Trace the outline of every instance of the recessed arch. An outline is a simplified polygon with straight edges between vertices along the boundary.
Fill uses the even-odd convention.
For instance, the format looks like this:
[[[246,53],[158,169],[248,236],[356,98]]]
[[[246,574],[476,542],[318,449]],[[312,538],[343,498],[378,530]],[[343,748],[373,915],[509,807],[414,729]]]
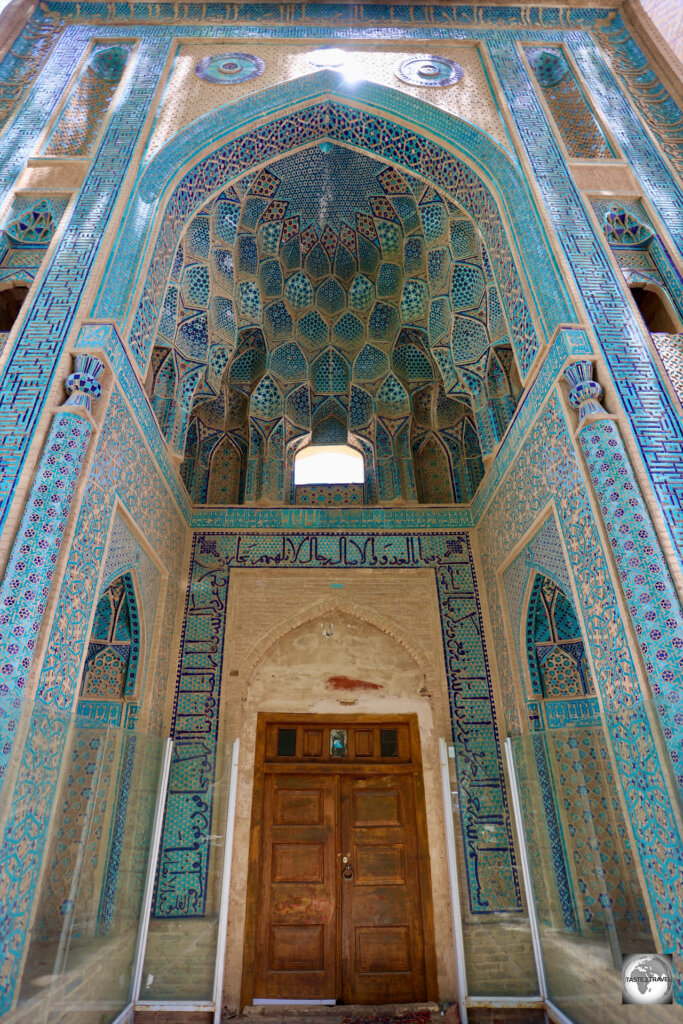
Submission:
[[[259,639],[258,650],[254,650],[247,656],[244,675],[247,680],[251,678],[259,665],[282,639],[302,626],[328,616],[338,615],[363,622],[392,638],[403,647],[425,678],[429,678],[434,669],[430,659],[413,641],[408,639],[400,626],[386,616],[376,614],[364,607],[353,606],[342,600],[337,599],[329,602],[319,601],[279,623],[264,636]]]
[[[165,145],[142,174],[132,199],[92,315],[123,320],[133,311],[127,298],[135,293],[135,278],[140,276],[142,255],[157,223],[159,228],[130,331],[130,344],[141,367],[148,359],[148,339],[153,336],[170,259],[183,225],[198,208],[229,181],[304,144],[329,138],[341,145],[354,146],[434,183],[468,212],[482,225],[509,319],[516,329],[515,348],[524,376],[541,345],[527,302],[528,298],[547,338],[559,324],[575,320],[551,249],[525,181],[510,156],[483,131],[462,120],[390,88],[366,82],[349,85],[336,72],[320,71],[297,81],[266,90],[201,117]],[[523,288],[517,266],[527,267],[530,276]],[[281,113],[292,103],[307,104],[288,114]],[[265,119],[254,129],[254,118]]]

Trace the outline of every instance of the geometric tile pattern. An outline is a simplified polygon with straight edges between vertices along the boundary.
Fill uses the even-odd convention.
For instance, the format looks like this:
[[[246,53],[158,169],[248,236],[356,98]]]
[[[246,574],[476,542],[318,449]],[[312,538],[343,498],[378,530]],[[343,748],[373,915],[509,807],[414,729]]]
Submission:
[[[266,493],[277,502],[291,500],[291,455],[312,430],[312,443],[325,443],[333,426],[345,443],[349,429],[366,453],[368,499],[417,498],[445,502],[469,499],[482,474],[480,446],[488,453],[504,433],[515,406],[509,376],[512,354],[499,292],[492,275],[490,259],[474,223],[424,182],[348,148],[327,143],[298,151],[243,179],[201,208],[186,228],[174,256],[152,359],[150,392],[159,424],[176,451],[185,451],[181,472],[193,503],[254,501]],[[261,457],[269,463],[270,491],[257,461]],[[399,469],[396,481],[388,470],[387,455]],[[216,485],[219,474],[227,479],[226,494]],[[473,482],[463,462],[470,457],[471,451]],[[412,483],[413,470],[408,443],[419,478]],[[432,415],[432,397],[438,391],[437,410]]]
[[[608,12],[561,9],[413,8],[359,5],[354,16],[368,36],[402,32],[404,38],[481,38],[490,47],[550,212],[599,334],[626,409],[631,414],[656,491],[675,538],[679,510],[681,449],[675,414],[649,361],[641,329],[623,308],[623,290],[604,261],[603,239],[595,239],[514,45],[514,36],[568,44],[605,123],[610,126],[652,205],[683,249],[683,207],[680,190],[587,34],[576,30],[604,26]],[[613,738],[628,810],[650,842],[638,847],[665,949],[674,944],[681,915],[667,853],[679,843],[638,686],[589,505],[557,405],[552,401],[542,423],[536,425],[483,519],[490,543],[485,551],[489,581],[511,545],[530,529],[543,504],[555,500],[601,698],[613,711]],[[133,33],[141,44],[65,234],[3,372],[0,450],[4,457],[2,521],[95,256],[174,34],[215,37],[216,5],[188,7],[186,24],[166,25],[180,14],[175,5],[140,3],[132,13],[144,22]],[[42,696],[67,707],[76,695],[113,502],[118,491],[167,567],[177,566],[182,553],[182,525],[123,401],[114,395],[110,421],[100,434],[96,461],[59,598]],[[115,21],[129,24],[131,6],[57,3],[34,17],[0,67],[0,118],[26,97],[5,134],[0,179],[2,195],[25,162],[93,37],[121,37]],[[678,606],[664,607],[671,583],[641,496],[622,469],[627,458],[603,423],[582,432],[595,462],[595,474],[614,480],[600,497],[623,521],[636,522],[635,538],[613,537],[649,674],[659,683],[658,702],[672,747],[680,732],[668,660],[660,658],[662,627],[678,636]],[[28,783],[19,794],[3,837],[3,853],[13,865],[0,970],[11,986],[19,964],[64,745],[64,733],[36,706],[19,772]],[[603,37],[651,128],[673,161],[680,160],[680,113],[628,37],[620,17],[612,17]],[[449,558],[432,549],[436,535],[403,532],[403,551],[372,549],[378,536],[366,537],[370,563],[395,555],[398,564],[434,567],[446,626],[462,600]],[[501,877],[505,897],[516,891],[512,861],[502,868],[477,836],[470,841],[469,892],[479,910]],[[475,660],[475,643],[447,650],[455,716],[466,727],[474,708],[491,702],[479,695],[486,668],[458,677],[463,648]],[[291,25],[236,27],[240,35],[305,36],[307,25],[328,24],[326,34],[343,36],[338,11],[303,4],[290,8]],[[568,308],[553,270],[538,260],[547,283],[536,287],[541,315],[553,305],[546,327],[569,321]],[[348,534],[322,538],[298,533],[315,564],[348,564]],[[338,525],[336,509],[294,509],[263,513],[260,522],[319,523]],[[29,666],[33,651],[30,631],[13,637],[3,659],[10,683]],[[23,520],[3,594],[16,587],[33,526]],[[421,149],[446,195],[453,185],[443,150],[432,144]],[[518,239],[526,236],[523,220],[532,209],[521,177],[522,200],[516,206],[509,188],[510,214]],[[216,549],[227,565],[245,563],[238,539],[219,536]],[[164,693],[173,623],[165,627],[156,687]],[[486,797],[494,808],[500,786],[497,746],[487,745],[492,783]],[[402,133],[403,156],[381,155],[419,174],[410,154],[414,133]],[[68,25],[50,53],[59,19],[101,19],[97,26]],[[532,417],[528,404],[518,412],[508,436],[520,437]],[[264,558],[288,564],[272,537],[263,534]],[[236,4],[220,12],[226,24],[246,19]],[[404,124],[426,108],[400,101]],[[41,565],[34,583],[39,595],[54,567]],[[268,9],[254,5],[245,17],[255,22],[272,16]],[[377,510],[348,510],[364,522],[386,516]],[[499,624],[494,621],[499,663],[505,656]],[[427,107],[436,136],[446,122]],[[430,511],[430,524],[455,515],[452,511]],[[618,717],[620,706],[629,706],[631,732]],[[534,353],[516,340],[523,364]],[[499,273],[503,302],[509,302],[510,289]],[[45,68],[37,89],[28,90],[40,66]],[[254,524],[255,511],[242,509],[244,522]],[[459,747],[459,771],[471,750]],[[481,220],[485,204],[467,213]],[[491,607],[495,621],[498,608],[493,585]],[[60,692],[58,670],[63,664],[65,688]],[[42,459],[32,501],[46,467]],[[496,739],[492,719],[482,730]],[[512,709],[514,697],[506,683],[505,698]],[[377,109],[383,106],[381,90],[374,90]],[[236,541],[236,554],[220,548]],[[485,238],[495,264],[496,246]],[[211,768],[205,758],[198,774]],[[468,620],[479,630],[476,613]]]
[[[99,245],[130,156],[137,140],[168,45],[166,41],[153,39],[141,43],[125,92],[113,110],[103,137],[51,265],[41,283],[29,314],[0,376],[0,393],[7,396],[0,413],[0,454],[5,470],[0,488],[0,523],[4,522],[9,501],[24,463],[29,440],[42,407],[76,308]],[[10,142],[11,132],[4,144]]]
[[[681,704],[680,680],[683,674],[683,611],[645,503],[636,483],[626,449],[616,425],[608,420],[602,420],[582,428],[580,441],[596,491],[628,605],[634,624],[679,786],[683,787],[683,708]]]
[[[12,700],[17,709],[21,708],[23,690],[32,661],[71,504],[92,429],[86,420],[66,412],[58,412],[53,421],[0,589],[0,696]],[[11,747],[0,751],[0,778],[3,774]]]
[[[502,484],[480,522],[479,533],[499,668],[508,657],[504,635],[497,623],[502,617],[497,590],[495,569],[548,505],[555,506],[578,597],[596,680],[619,768],[623,799],[630,816],[659,934],[668,948],[676,946],[682,928],[676,879],[683,865],[671,865],[672,852],[681,849],[664,774],[658,758],[629,645],[619,613],[619,608],[572,444],[557,400],[553,396],[532,428]],[[512,732],[520,730],[514,711],[518,701],[509,672],[501,675],[503,702]],[[647,625],[647,618],[633,605],[634,623],[637,630]],[[656,589],[652,587],[650,600],[656,608]],[[592,429],[589,425],[582,434],[590,438]],[[640,587],[649,587],[645,578]]]
[[[537,574],[530,597],[527,619],[527,653],[534,692],[543,697],[582,696],[593,690],[586,661],[583,640],[572,602],[555,582],[547,577]]]
[[[614,159],[613,154],[561,50],[557,48],[543,50],[536,47],[526,47],[525,51],[570,157],[576,159]]]
[[[18,105],[43,67],[55,37],[61,27],[59,17],[45,9],[37,8],[33,13],[18,36],[13,42],[11,49],[0,65],[0,128],[4,127],[5,122],[10,114]]]
[[[154,328],[180,232],[193,212],[217,190],[251,167],[254,148],[262,159],[275,158],[288,150],[287,141],[294,134],[300,144],[329,138],[348,143],[426,175],[479,223],[510,322],[515,332],[513,342],[524,373],[529,366],[538,345],[496,209],[489,191],[470,169],[426,140],[392,123],[354,111],[338,102],[308,108],[270,123],[267,132],[252,130],[241,137],[239,146],[233,143],[207,156],[174,192],[166,208],[148,279],[131,333],[131,347],[143,365],[149,353],[150,333]],[[187,129],[153,160],[140,182],[139,197],[133,200],[129,223],[124,228],[115,260],[132,271],[139,256],[140,242],[152,209],[148,200],[156,198],[166,176],[163,162],[179,157]],[[110,274],[95,305],[96,317],[120,316],[128,287],[127,272],[122,275]],[[304,99],[313,79],[327,84],[341,95],[345,89],[339,75],[332,72],[319,72],[300,83],[288,83],[287,91]],[[539,230],[534,214],[518,201],[515,212],[521,238]],[[516,174],[501,150],[486,155],[501,165],[499,185],[507,186]],[[562,286],[544,309],[546,315],[567,321],[568,308],[561,312],[563,293]],[[365,83],[356,90],[391,103],[391,90]],[[213,128],[212,115],[206,115],[192,132]],[[265,90],[258,102],[267,109],[271,90]],[[543,292],[550,291],[548,281],[538,284]],[[480,132],[475,144],[485,145]],[[283,101],[280,89],[277,103]]]
[[[116,390],[112,396],[105,421],[99,434],[95,461],[91,474],[91,483],[80,511],[74,543],[70,552],[54,619],[54,624],[40,678],[38,692],[42,701],[69,709],[76,697],[86,650],[89,625],[114,499],[118,495],[169,571],[178,572],[183,548],[181,520],[158,476],[158,472],[140,439],[136,427],[119,394]],[[163,700],[163,690],[157,699]]]
[[[575,274],[588,312],[597,333],[620,397],[632,420],[641,455],[648,470],[679,558],[683,557],[683,425],[653,366],[641,325],[623,300],[623,284],[616,280],[603,248],[588,220],[534,89],[508,34],[492,33],[488,37],[490,51],[519,130],[537,176],[553,222]],[[683,194],[653,151],[651,166],[644,179],[652,181],[654,176],[668,180],[667,193],[671,216],[667,223],[674,234],[683,224]],[[628,120],[633,120],[633,115],[626,106]]]
[[[51,635],[38,686],[38,696],[28,728],[27,744],[19,767],[10,814],[0,843],[0,862],[13,864],[11,885],[4,897],[8,910],[0,936],[0,1007],[12,996],[13,979],[21,961],[31,907],[41,865],[66,736],[68,716],[51,715],[45,704],[68,711],[75,702],[87,645],[89,626],[98,592],[98,582],[115,499],[119,498],[175,582],[181,578],[184,526],[121,396],[114,390],[99,434],[85,498],[82,504],[55,611]],[[169,676],[178,593],[177,584],[168,592],[153,685],[148,730],[161,732],[163,707]],[[91,426],[81,417],[60,413],[55,418],[55,430],[74,425],[90,434]],[[112,724],[110,701],[93,699],[88,705],[100,704],[107,718],[88,716],[92,724]],[[10,754],[12,733],[3,721],[4,754]],[[111,572],[125,555],[116,544],[109,567]],[[129,703],[126,726],[134,722],[138,704]],[[59,442],[59,452],[70,456],[71,448]],[[18,687],[10,678],[10,696]],[[12,660],[15,677],[22,669]],[[42,477],[38,475],[35,490],[40,491]],[[47,558],[49,569],[53,569],[52,557]],[[29,662],[32,644],[26,648]],[[14,577],[26,580],[22,573]]]
[[[208,884],[208,844],[201,840],[211,832],[211,796],[217,744],[221,678],[230,567],[335,566],[354,569],[375,564],[381,546],[382,566],[432,567],[435,571],[445,642],[444,650],[451,705],[470,908],[474,914],[521,911],[520,896],[490,680],[468,536],[456,533],[341,534],[263,533],[242,537],[237,533],[195,534],[172,736],[175,742],[154,908],[156,917],[203,916]]]
[[[46,156],[66,156],[87,155],[92,146],[105,118],[125,68],[130,49],[122,46],[107,47],[99,46],[94,49],[92,57],[83,72],[44,150]]]

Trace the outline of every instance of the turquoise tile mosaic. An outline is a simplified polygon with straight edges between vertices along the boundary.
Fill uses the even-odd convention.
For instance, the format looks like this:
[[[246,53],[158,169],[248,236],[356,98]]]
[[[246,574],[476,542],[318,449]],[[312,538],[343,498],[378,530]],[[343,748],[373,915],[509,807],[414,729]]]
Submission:
[[[174,679],[174,625],[186,542],[194,535],[173,729],[178,743],[154,908],[158,917],[201,916],[206,905],[207,863],[195,840],[211,834],[212,807],[206,798],[215,760],[226,600],[232,567],[419,567],[433,571],[439,596],[460,789],[469,906],[472,914],[519,913],[521,902],[499,748],[499,713],[513,733],[530,725],[564,926],[593,926],[599,894],[582,863],[572,864],[562,848],[563,803],[594,777],[622,795],[632,821],[638,858],[663,948],[682,948],[678,833],[661,757],[669,756],[678,779],[683,726],[679,698],[683,617],[663,552],[616,423],[584,416],[576,450],[554,389],[568,360],[591,357],[594,331],[610,374],[679,557],[683,554],[683,428],[680,413],[678,339],[653,340],[673,387],[667,391],[649,339],[624,298],[624,286],[574,184],[556,133],[575,144],[588,115],[578,95],[550,97],[555,122],[548,120],[521,50],[563,48],[577,89],[596,110],[591,136],[604,168],[616,147],[633,169],[651,213],[653,268],[681,310],[683,290],[661,226],[683,252],[683,195],[673,169],[681,170],[681,113],[615,13],[600,8],[283,4],[55,3],[37,9],[0,66],[0,192],[6,228],[26,211],[11,189],[39,142],[55,155],[88,154],[90,167],[10,353],[5,353],[0,382],[0,523],[5,521],[22,473],[36,473],[0,592],[0,690],[18,714],[3,726],[1,756],[9,759],[28,673],[40,670],[39,691],[3,828],[0,859],[11,866],[7,909],[0,926],[0,1008],[10,1006],[24,950],[65,743],[65,731],[45,713],[45,704],[77,709],[92,722],[161,728],[168,681]],[[471,506],[438,507],[439,488],[423,507],[193,508],[164,438],[164,401],[150,402],[140,381],[160,332],[172,325],[191,357],[204,342],[210,317],[227,337],[240,316],[253,319],[276,343],[253,388],[263,423],[280,402],[329,439],[339,423],[340,393],[356,373],[355,414],[363,414],[365,388],[384,406],[404,407],[429,353],[407,334],[389,372],[379,345],[394,323],[420,331],[428,300],[434,300],[425,329],[439,335],[452,302],[470,354],[486,332],[507,318],[520,369],[535,372],[516,408],[492,423],[502,444]],[[546,209],[540,216],[519,158],[470,125],[399,91],[318,71],[276,93],[269,90],[200,118],[143,166],[127,208],[121,190],[174,41],[225,40],[226,25],[239,53],[257,40],[373,40],[478,41],[491,61]],[[352,223],[329,220],[311,233],[302,196],[277,191],[272,163],[304,145],[343,146],[384,161],[381,186]],[[143,626],[135,686],[125,700],[83,694],[80,685],[98,602],[111,584],[127,573]],[[521,627],[536,573],[549,601],[573,602],[572,651],[582,642],[596,692],[564,693],[566,661],[521,693],[527,650],[506,646],[503,607]],[[412,176],[461,206],[483,231],[482,261],[447,281],[436,201],[413,232],[413,209],[401,182]],[[86,356],[104,352],[116,379],[97,431],[83,414],[96,388],[84,362],[69,379],[70,405],[47,423],[46,403],[69,343]],[[218,259],[202,231],[215,196],[234,185],[241,209]],[[126,785],[116,813],[99,914],[104,931],[109,924],[126,812]],[[343,244],[370,259],[359,237],[377,246],[383,266],[354,269],[344,287],[323,272]],[[586,490],[592,481],[631,621],[624,622]],[[115,249],[92,310],[79,307],[107,231],[116,235]],[[471,546],[481,552],[494,644],[487,647]],[[238,284],[233,310],[210,302],[211,273]],[[559,242],[586,309],[574,310],[552,247]],[[657,751],[642,694],[651,686],[668,750]],[[52,585],[55,601],[43,665],[31,664]],[[308,369],[322,401],[298,393],[301,346],[314,351]],[[44,256],[24,247],[24,262],[0,267],[32,281]],[[112,57],[114,70],[97,65],[103,84],[85,82],[91,48]],[[59,554],[73,497],[83,484],[71,547]],[[610,742],[590,740],[598,707],[608,716]],[[296,239],[302,263],[285,271],[264,253],[291,254]],[[572,377],[597,404],[600,394],[585,366]],[[438,448],[426,446],[423,464],[438,478],[444,463]],[[494,710],[490,659],[494,653],[504,706]],[[26,458],[38,427],[47,440],[35,467]],[[620,896],[614,912],[637,919],[645,910]],[[397,240],[410,240],[403,255],[409,281],[395,272]],[[214,384],[224,368],[216,354],[202,366]],[[567,724],[581,726],[577,748],[561,744]],[[67,207],[49,195],[56,225]],[[248,359],[258,363],[260,348],[251,336]],[[110,223],[115,206],[122,217],[119,233]],[[196,425],[196,474],[203,437]],[[158,657],[145,644],[156,629]],[[88,479],[78,481],[90,445]]]
[[[439,600],[458,775],[470,910],[477,915],[522,910],[487,657],[471,552],[466,533],[358,533],[345,531],[337,533],[199,533],[194,539],[172,735],[175,743],[153,913],[160,918],[203,916],[207,896],[209,848],[200,838],[211,833],[212,811],[208,796],[215,768],[223,652],[230,568],[298,567],[387,568],[427,567],[434,570]]]

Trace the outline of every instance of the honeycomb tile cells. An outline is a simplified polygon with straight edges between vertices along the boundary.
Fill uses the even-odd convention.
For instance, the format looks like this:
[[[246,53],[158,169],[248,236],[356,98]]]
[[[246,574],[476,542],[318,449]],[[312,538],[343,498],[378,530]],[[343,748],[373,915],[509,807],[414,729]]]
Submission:
[[[374,413],[374,403],[371,395],[363,389],[353,384],[351,389],[349,405],[349,425],[351,429],[356,429],[361,428],[369,424]]]
[[[210,283],[208,266],[201,264],[192,264],[186,266],[182,274],[181,293],[183,302],[186,307],[200,308],[204,309],[209,305],[210,289]]]
[[[184,251],[182,243],[179,243],[173,258],[170,274],[170,279],[179,282],[184,262]]]
[[[242,203],[240,221],[240,226],[245,229],[254,230],[259,222],[260,218],[264,213],[269,205],[268,200],[261,197],[248,195]]]
[[[428,277],[430,289],[433,295],[445,289],[451,265],[451,258],[446,248],[438,248],[430,251],[427,258],[428,270]]]
[[[403,240],[403,233],[399,224],[387,220],[377,219],[375,225],[380,244],[381,255],[385,259],[398,257],[401,251]]]
[[[426,282],[418,279],[407,279],[404,283],[400,306],[401,318],[404,323],[410,323],[426,317],[429,309],[429,291]]]
[[[461,315],[455,315],[453,321],[452,346],[453,357],[456,364],[475,362],[484,354],[490,345],[489,337],[485,327],[480,321]]]
[[[283,234],[283,226],[282,222],[274,221],[259,226],[257,234],[257,241],[261,255],[265,257],[278,255]]]
[[[420,228],[420,219],[417,205],[411,195],[399,195],[397,196],[392,196],[392,205],[401,222],[404,234],[408,234]]]
[[[342,310],[346,304],[347,298],[345,290],[335,278],[330,277],[318,289],[316,295],[316,305],[324,314],[331,315],[335,314]]]
[[[334,266],[335,275],[343,285],[347,285],[353,277],[356,271],[358,263],[355,256],[343,245],[339,245],[336,252]]]
[[[389,361],[386,354],[375,346],[366,344],[355,359],[353,373],[354,380],[362,382],[369,382],[376,381],[385,376],[389,370]]]
[[[321,281],[331,273],[331,263],[328,255],[321,244],[317,242],[306,256],[304,262],[305,269],[313,281],[317,283]]]
[[[313,388],[318,395],[325,394],[344,395],[348,392],[349,380],[349,366],[345,359],[334,349],[329,348],[318,357],[312,367]]]
[[[434,379],[434,367],[423,350],[415,345],[409,343],[403,344],[397,343],[393,355],[393,365],[397,374],[405,380],[412,383],[417,381],[430,380]]]
[[[268,259],[260,264],[258,272],[258,281],[261,292],[265,298],[277,297],[282,295],[283,287],[283,277],[281,267],[279,261],[275,259]]]
[[[469,367],[482,386],[492,384],[486,376],[487,354],[494,342],[506,341],[505,323],[495,282],[486,278],[491,269],[475,225],[460,209],[402,171],[368,159],[360,179],[354,179],[355,153],[347,149],[328,166],[316,155],[291,161],[291,168],[320,167],[321,181],[287,177],[287,158],[245,177],[196,214],[180,238],[173,263],[174,283],[168,286],[158,332],[159,346],[171,346],[179,358],[175,404],[181,391],[191,410],[216,397],[240,394],[243,418],[234,424],[232,440],[255,467],[312,429],[321,430],[321,401],[339,404],[323,415],[328,430],[359,429],[368,446],[369,465],[379,460],[378,419],[392,420],[412,418],[412,394],[439,381],[446,391],[474,402],[474,392],[466,389],[458,369]],[[390,426],[384,460],[411,460],[410,443],[393,438]],[[282,480],[287,467],[248,470],[248,479]],[[204,365],[199,374],[183,369],[185,359]],[[324,177],[332,167],[346,176],[342,182]],[[236,490],[253,500],[246,476]],[[366,493],[383,494],[379,475]],[[160,415],[173,400],[159,396]],[[341,188],[344,197],[340,208],[331,201]],[[263,447],[249,452],[257,433]],[[174,444],[180,418],[174,413]],[[391,487],[398,488],[398,462]],[[203,322],[196,316],[209,308]]]
[[[210,351],[207,366],[207,381],[214,391],[219,391],[224,372],[230,357],[234,350],[234,346],[219,345],[212,346]]]
[[[248,348],[243,351],[237,351],[228,368],[228,381],[236,386],[249,387],[257,381],[265,369],[266,362],[265,347],[262,351],[255,348]]]
[[[427,265],[425,241],[423,237],[417,235],[406,239],[404,244],[403,263],[405,274],[412,276],[423,274],[426,270]]]
[[[212,330],[224,341],[235,342],[237,331],[237,326],[233,304],[230,299],[217,295],[211,299],[210,314],[210,322]]]
[[[289,393],[286,400],[286,415],[291,422],[300,427],[307,429],[310,425],[311,410],[310,403],[310,393],[308,385],[303,385]]]
[[[377,301],[372,310],[369,321],[369,337],[374,340],[388,342],[392,341],[398,330],[400,319],[397,307],[392,304],[384,303]]]
[[[258,264],[258,252],[256,238],[250,234],[240,234],[237,239],[236,261],[238,273],[252,275],[256,275]]]
[[[263,324],[267,340],[280,340],[291,336],[293,328],[293,319],[287,307],[283,301],[278,301],[267,306],[264,313]]]
[[[266,375],[261,380],[252,394],[251,403],[251,413],[256,417],[265,421],[276,419],[282,415],[283,407],[282,394],[271,375]]]
[[[452,306],[454,310],[477,308],[481,302],[485,291],[485,284],[483,272],[477,264],[459,263],[453,267],[450,291]]]
[[[350,308],[357,312],[367,312],[375,299],[375,286],[369,278],[363,274],[357,274],[350,286],[348,299]]]
[[[329,328],[327,324],[315,309],[302,317],[298,320],[296,330],[297,334],[302,340],[315,348],[323,345],[327,343],[329,336]],[[360,328],[362,333],[362,324]]]
[[[257,285],[252,282],[243,282],[238,285],[237,295],[239,312],[245,321],[260,322],[262,317],[262,305],[260,293]]]
[[[440,374],[445,390],[448,392],[458,387],[460,380],[459,375],[454,363],[450,345],[432,346],[431,353],[438,366]]]
[[[158,333],[164,338],[170,341],[174,338],[178,308],[178,289],[171,285],[169,285],[165,296],[158,328]]]
[[[451,220],[450,229],[450,246],[452,257],[455,261],[473,258],[477,255],[479,244],[475,226],[470,220]]]
[[[307,378],[308,363],[300,347],[294,341],[281,346],[273,352],[270,358],[270,369],[272,373],[286,382],[293,382]]]
[[[377,297],[382,298],[398,300],[401,294],[403,279],[403,269],[398,265],[394,263],[384,263],[380,266],[377,281]]]
[[[211,246],[210,220],[208,215],[196,215],[190,222],[184,236],[185,258],[189,260],[208,260]]]
[[[303,310],[308,308],[313,304],[314,292],[311,282],[305,273],[301,272],[297,272],[288,279],[285,285],[284,294],[286,299],[295,310]]]
[[[447,232],[449,225],[449,221],[446,207],[443,202],[425,204],[419,208],[426,242],[429,247],[445,243],[447,239]]]
[[[382,384],[375,397],[375,404],[378,416],[387,419],[406,416],[410,411],[410,404],[406,390],[394,374],[390,374]]]
[[[232,251],[228,249],[220,249],[214,248],[211,253],[210,261],[209,265],[212,278],[217,287],[231,295],[234,293],[234,264]]]
[[[198,315],[183,322],[178,329],[176,336],[176,346],[179,352],[191,359],[200,361],[205,359],[208,351],[208,327],[206,313]]]
[[[440,297],[431,302],[428,316],[430,343],[435,344],[440,342],[445,338],[450,336],[452,316],[452,312],[449,300],[444,297]]]
[[[335,343],[344,350],[352,349],[360,343],[364,336],[364,327],[360,320],[353,314],[347,312],[336,321],[333,330],[333,336]]]

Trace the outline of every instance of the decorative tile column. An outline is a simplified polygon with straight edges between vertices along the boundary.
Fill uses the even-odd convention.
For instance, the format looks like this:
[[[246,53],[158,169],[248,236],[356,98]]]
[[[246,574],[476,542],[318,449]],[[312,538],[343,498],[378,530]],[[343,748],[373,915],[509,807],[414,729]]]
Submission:
[[[64,382],[68,398],[54,415],[0,588],[0,786],[4,778],[23,705],[24,691],[69,515],[94,425],[91,416],[91,402],[102,394],[99,379],[105,365],[92,355],[76,355],[74,372]],[[5,784],[14,786],[3,823],[0,856],[2,885],[0,900],[6,909],[0,921],[0,1014],[11,1009],[23,954],[49,822],[70,719],[37,700],[31,714],[15,782],[9,774]]]
[[[0,781],[3,777],[23,699],[23,695],[75,491],[93,428],[90,403],[102,393],[99,378],[104,369],[103,363],[91,355],[77,355],[75,359],[75,369],[65,383],[68,398],[55,415],[38,466],[0,588],[0,700],[5,710],[0,727]]]
[[[638,639],[667,746],[679,786],[683,789],[683,695],[678,684],[683,675],[683,612],[653,524],[637,481],[617,423],[600,405],[603,389],[593,378],[594,368],[590,361],[582,360],[567,366],[563,376],[570,386],[569,401],[578,414],[579,423],[576,435],[581,445],[597,497],[628,605],[630,617]],[[634,703],[640,703],[640,694],[633,694]]]

